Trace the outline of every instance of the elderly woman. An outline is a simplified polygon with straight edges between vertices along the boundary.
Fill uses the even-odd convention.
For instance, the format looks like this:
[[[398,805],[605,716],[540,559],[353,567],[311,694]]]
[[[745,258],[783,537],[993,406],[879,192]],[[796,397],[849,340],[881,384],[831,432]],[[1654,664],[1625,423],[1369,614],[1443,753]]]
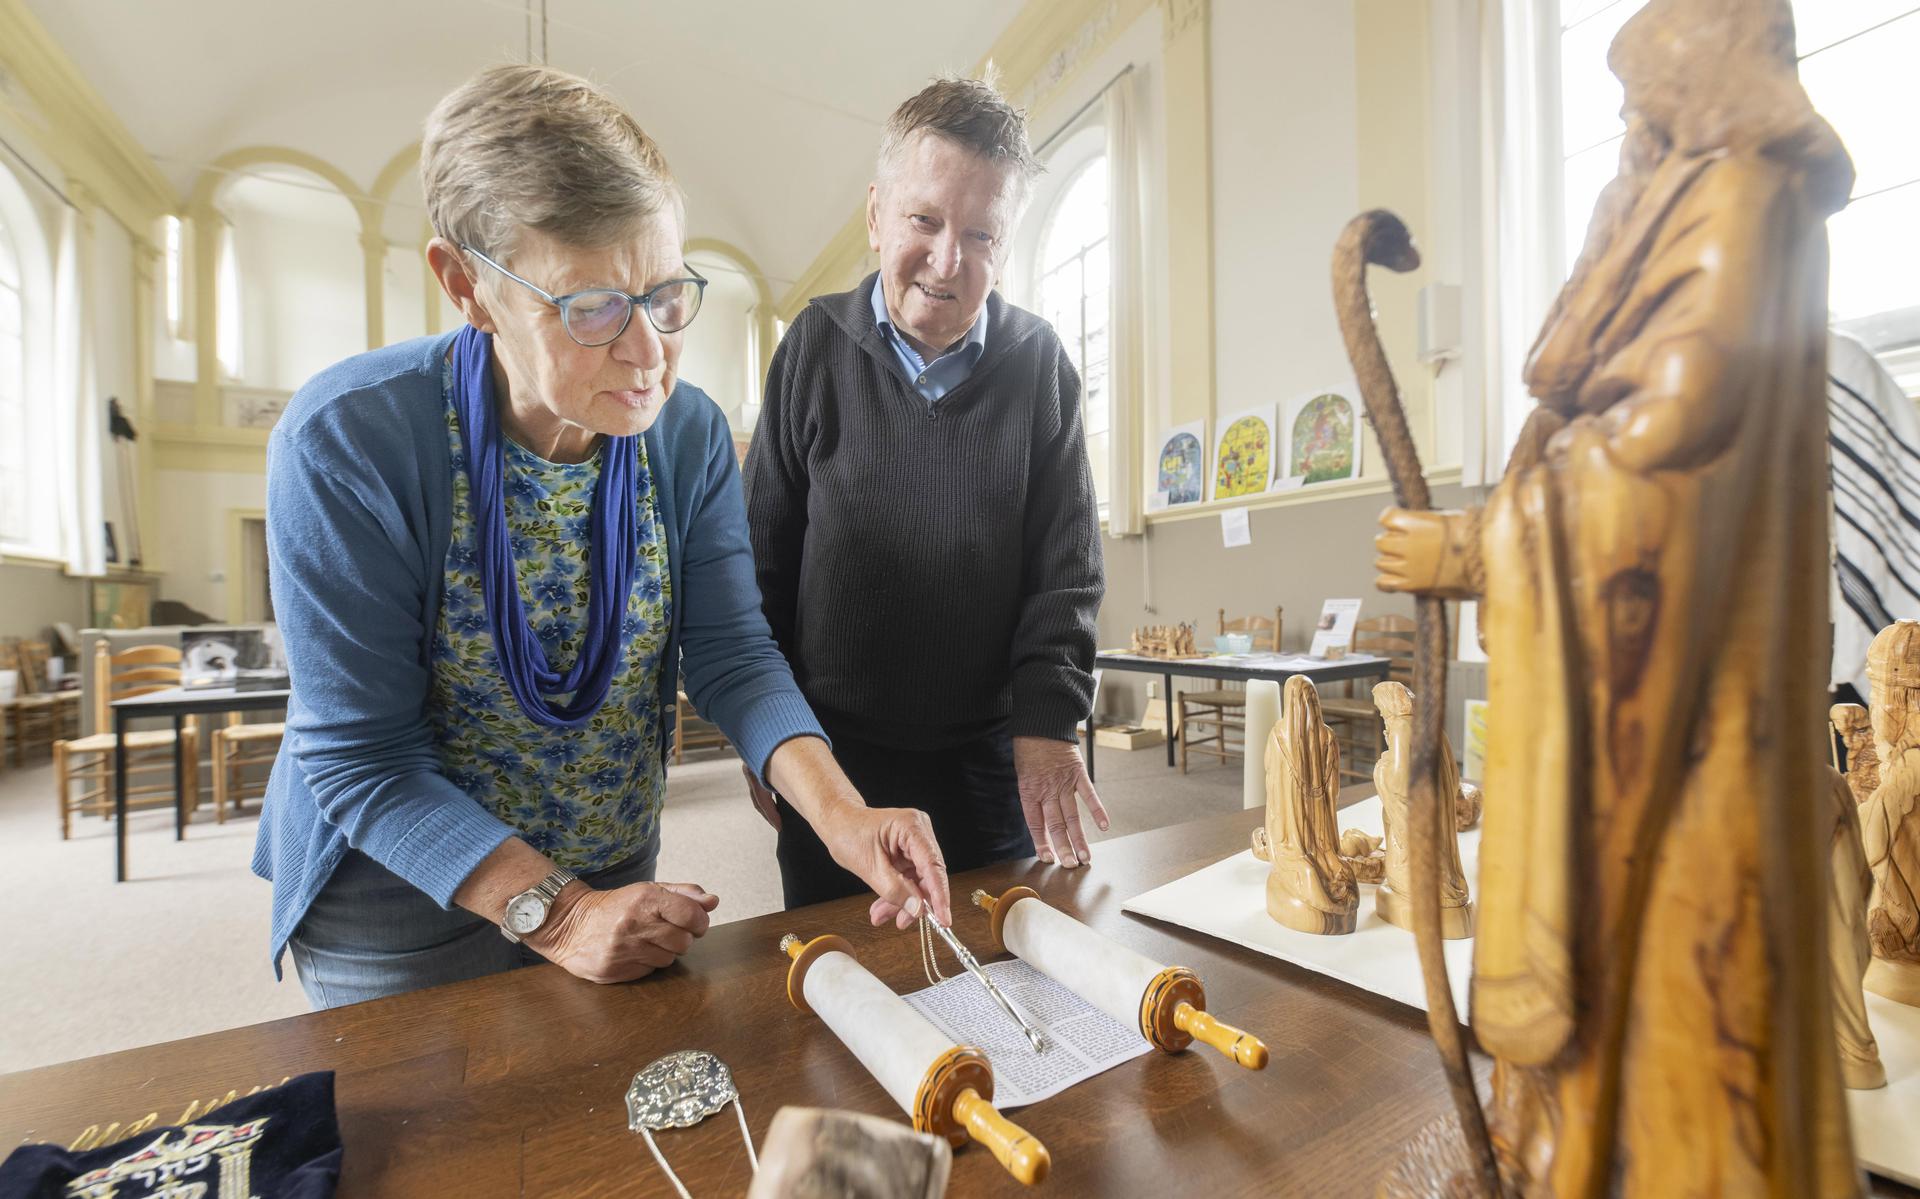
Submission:
[[[705,931],[718,898],[695,884],[653,882],[665,788],[664,757],[680,671],[696,707],[721,727],[757,775],[798,809],[845,864],[879,893],[871,917],[907,924],[924,903],[948,919],[947,877],[927,817],[914,810],[868,809],[838,768],[762,617],[730,433],[715,403],[675,376],[686,328],[698,312],[704,282],[684,264],[682,201],[658,147],[613,100],[584,81],[540,67],[492,68],[445,98],[429,120],[421,156],[433,270],[467,323],[458,333],[374,350],[321,373],[296,395],[274,432],[269,458],[270,579],[293,678],[286,739],[270,782],[253,868],[273,883],[273,962],[289,947],[308,997],[322,1008],[550,960],[589,981],[626,981],[670,964]]]

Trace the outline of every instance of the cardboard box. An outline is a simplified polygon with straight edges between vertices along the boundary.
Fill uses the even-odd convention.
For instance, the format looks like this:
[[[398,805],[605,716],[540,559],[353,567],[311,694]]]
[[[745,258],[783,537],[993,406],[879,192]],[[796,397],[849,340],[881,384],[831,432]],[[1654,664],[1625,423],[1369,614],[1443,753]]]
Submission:
[[[1095,741],[1099,748],[1132,750],[1161,745],[1166,740],[1162,731],[1137,726],[1101,725],[1096,728]]]

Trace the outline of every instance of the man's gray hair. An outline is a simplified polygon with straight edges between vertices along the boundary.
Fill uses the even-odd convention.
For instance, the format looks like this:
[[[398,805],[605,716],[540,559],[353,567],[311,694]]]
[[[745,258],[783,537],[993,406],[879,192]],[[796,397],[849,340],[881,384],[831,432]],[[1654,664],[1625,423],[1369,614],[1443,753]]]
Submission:
[[[1013,107],[990,81],[968,78],[939,78],[899,106],[887,122],[877,159],[877,179],[885,183],[896,173],[905,150],[922,134],[937,135],[1009,171],[1015,185],[1015,210],[1023,209],[1033,181],[1044,170],[1029,146],[1024,112]]]
[[[634,236],[651,220],[670,207],[684,228],[684,201],[660,148],[615,99],[583,78],[542,66],[513,64],[488,68],[442,99],[427,120],[421,155],[421,181],[431,223],[437,235],[503,260],[512,255],[519,231],[533,228],[571,247],[600,249]]]

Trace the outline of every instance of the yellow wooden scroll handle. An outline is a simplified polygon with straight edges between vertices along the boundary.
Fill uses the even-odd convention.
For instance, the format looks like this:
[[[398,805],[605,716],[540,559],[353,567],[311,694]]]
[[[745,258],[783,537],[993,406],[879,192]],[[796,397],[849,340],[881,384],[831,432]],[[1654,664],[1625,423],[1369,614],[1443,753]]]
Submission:
[[[988,1149],[1016,1180],[1026,1185],[1033,1185],[1047,1178],[1051,1162],[1048,1149],[1028,1132],[1011,1122],[970,1086],[961,1091],[954,1101],[952,1112],[971,1138]]]
[[[1214,1048],[1245,1068],[1259,1071],[1268,1064],[1269,1050],[1260,1039],[1221,1021],[1206,1011],[1181,1001],[1175,1009],[1175,1025],[1196,1040]]]

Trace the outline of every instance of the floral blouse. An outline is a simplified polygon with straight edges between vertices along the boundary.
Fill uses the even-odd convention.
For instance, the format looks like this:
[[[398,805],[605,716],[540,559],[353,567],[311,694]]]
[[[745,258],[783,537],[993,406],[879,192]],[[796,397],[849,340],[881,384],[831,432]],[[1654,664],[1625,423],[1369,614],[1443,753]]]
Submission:
[[[639,453],[639,543],[634,584],[622,630],[627,662],[614,677],[605,703],[581,730],[552,729],[535,723],[521,711],[497,665],[483,591],[465,458],[448,369],[443,375],[453,472],[453,534],[445,568],[444,596],[433,646],[429,718],[445,776],[561,866],[580,874],[618,864],[649,848],[657,836],[665,783],[659,706],[670,597],[665,531],[660,521],[644,444]],[[520,592],[529,622],[555,669],[564,671],[579,651],[588,604],[587,559],[591,504],[600,469],[599,457],[580,464],[554,464],[505,438],[505,507]]]

